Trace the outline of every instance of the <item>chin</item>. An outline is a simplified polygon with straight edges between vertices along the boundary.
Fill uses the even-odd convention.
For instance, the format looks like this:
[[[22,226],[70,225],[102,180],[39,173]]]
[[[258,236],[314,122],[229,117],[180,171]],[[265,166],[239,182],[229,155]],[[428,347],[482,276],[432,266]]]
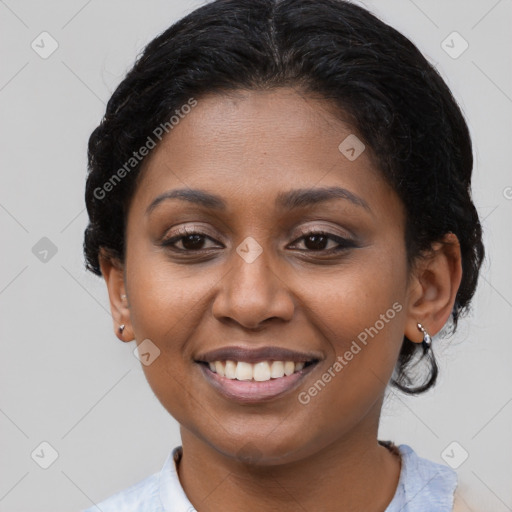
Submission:
[[[268,436],[253,435],[246,432],[228,439],[216,440],[209,440],[209,444],[216,450],[226,456],[244,464],[258,466],[275,466],[295,462],[309,455],[310,446],[307,440],[291,433],[284,438],[272,434]]]

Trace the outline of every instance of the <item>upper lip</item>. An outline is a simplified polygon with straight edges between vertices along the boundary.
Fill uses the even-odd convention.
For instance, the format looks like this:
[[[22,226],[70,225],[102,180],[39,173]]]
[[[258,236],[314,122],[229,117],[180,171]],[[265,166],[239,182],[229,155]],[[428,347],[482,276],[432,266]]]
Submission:
[[[314,352],[299,352],[284,348],[273,346],[268,346],[256,348],[248,348],[241,346],[226,346],[205,353],[194,359],[198,362],[210,362],[230,360],[251,363],[273,360],[278,361],[309,362],[321,359],[321,355]]]

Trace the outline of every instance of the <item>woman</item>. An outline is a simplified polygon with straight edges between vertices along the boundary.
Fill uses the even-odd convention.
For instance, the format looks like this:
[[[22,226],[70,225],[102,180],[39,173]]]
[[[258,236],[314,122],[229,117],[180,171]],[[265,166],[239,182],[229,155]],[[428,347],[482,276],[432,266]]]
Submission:
[[[161,471],[98,504],[100,510],[207,511],[315,510],[416,511],[443,512],[452,510],[459,490],[454,470],[419,457],[410,446],[377,440],[380,413],[387,384],[414,395],[432,388],[438,375],[431,338],[467,309],[475,290],[484,252],[478,215],[471,199],[472,147],[466,123],[445,82],[409,40],[362,8],[340,0],[218,0],[197,9],[152,41],[110,99],[104,119],[90,137],[86,200],[90,221],[83,244],[89,269],[106,280],[116,334],[122,341],[136,341],[146,378],[162,405],[180,424],[182,444],[171,453]]]

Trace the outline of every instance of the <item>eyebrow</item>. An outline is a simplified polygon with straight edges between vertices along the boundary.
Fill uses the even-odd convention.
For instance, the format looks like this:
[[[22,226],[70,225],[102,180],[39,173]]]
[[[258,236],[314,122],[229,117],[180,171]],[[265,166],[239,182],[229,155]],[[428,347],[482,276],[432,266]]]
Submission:
[[[311,206],[323,202],[335,199],[344,199],[371,212],[368,203],[358,196],[346,189],[338,186],[331,187],[322,187],[305,189],[295,189],[278,194],[275,203],[276,207],[287,210],[291,210]],[[160,204],[165,201],[175,199],[186,201],[214,210],[224,210],[228,207],[226,203],[221,197],[199,189],[184,188],[167,191],[156,197],[149,206],[146,211],[147,216]]]

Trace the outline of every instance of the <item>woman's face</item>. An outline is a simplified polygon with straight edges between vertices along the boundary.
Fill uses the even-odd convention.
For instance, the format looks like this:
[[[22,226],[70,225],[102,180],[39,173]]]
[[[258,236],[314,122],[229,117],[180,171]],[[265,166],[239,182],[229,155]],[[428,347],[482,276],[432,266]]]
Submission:
[[[242,92],[198,98],[197,104],[173,129],[149,157],[128,213],[125,282],[129,302],[130,326],[139,345],[144,339],[147,365],[142,365],[149,383],[162,405],[181,423],[184,433],[228,456],[253,458],[263,464],[290,462],[318,452],[336,442],[352,441],[371,432],[375,436],[384,390],[394,368],[404,333],[408,289],[403,210],[397,195],[372,166],[369,155],[354,139],[350,127],[337,119],[325,101],[305,97],[289,88],[260,92]]]

